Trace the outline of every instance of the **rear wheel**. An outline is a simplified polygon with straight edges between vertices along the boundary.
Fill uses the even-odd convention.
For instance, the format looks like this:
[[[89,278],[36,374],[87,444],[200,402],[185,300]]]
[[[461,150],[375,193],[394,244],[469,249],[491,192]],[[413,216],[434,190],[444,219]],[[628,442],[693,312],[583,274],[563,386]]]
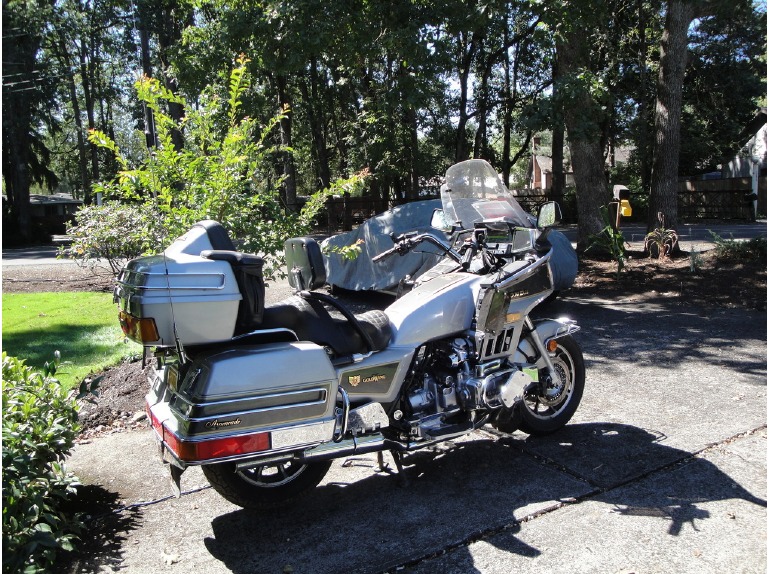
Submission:
[[[235,463],[223,463],[208,465],[202,467],[205,476],[216,492],[232,503],[245,508],[262,510],[280,507],[300,497],[319,484],[331,466],[331,461],[309,463],[305,464],[291,460],[242,470],[238,470]]]
[[[536,393],[527,394],[518,407],[520,418],[519,429],[532,435],[543,435],[552,433],[566,425],[576,411],[582,397],[585,381],[585,368],[582,352],[576,341],[570,335],[557,339],[557,349],[551,358],[556,376],[546,385],[539,385]]]

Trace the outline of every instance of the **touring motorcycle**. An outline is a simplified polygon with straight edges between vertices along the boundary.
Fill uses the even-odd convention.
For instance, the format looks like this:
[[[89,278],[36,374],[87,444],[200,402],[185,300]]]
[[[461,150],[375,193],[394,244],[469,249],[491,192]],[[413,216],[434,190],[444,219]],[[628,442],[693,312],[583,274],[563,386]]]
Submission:
[[[573,335],[580,328],[570,319],[531,319],[529,313],[553,292],[548,235],[558,217],[558,206],[550,202],[539,209],[537,229],[517,226],[521,210],[492,167],[480,159],[452,165],[441,190],[442,208],[434,213],[432,224],[452,233],[452,245],[440,234],[410,232],[393,237],[393,247],[375,256],[375,260],[407,253],[428,242],[440,248],[446,256],[387,308],[354,313],[343,302],[326,292],[324,257],[318,243],[310,237],[292,238],[284,244],[288,281],[295,294],[276,304],[264,305],[263,258],[237,251],[223,226],[211,220],[198,223],[160,254],[130,260],[119,275],[114,294],[123,332],[154,356],[146,409],[178,496],[182,471],[197,464],[215,490],[230,502],[246,508],[269,509],[288,502],[318,485],[335,459],[367,453],[391,452],[400,473],[404,454],[464,435],[487,424],[505,433],[548,434],[563,427],[575,413],[584,391],[585,369],[581,350]]]

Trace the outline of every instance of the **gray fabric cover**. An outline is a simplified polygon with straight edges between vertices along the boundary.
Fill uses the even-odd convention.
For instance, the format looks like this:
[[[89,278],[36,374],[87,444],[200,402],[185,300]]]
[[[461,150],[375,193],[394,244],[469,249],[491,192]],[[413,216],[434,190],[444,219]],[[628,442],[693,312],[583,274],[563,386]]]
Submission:
[[[348,290],[361,291],[370,290],[394,292],[400,280],[408,275],[414,279],[436,264],[442,257],[438,248],[425,242],[404,256],[396,254],[377,263],[371,261],[372,257],[394,246],[390,233],[399,234],[410,231],[429,232],[445,240],[443,232],[429,226],[433,210],[441,208],[441,200],[429,200],[398,206],[366,221],[355,230],[328,238],[322,245],[341,247],[354,244],[362,239],[361,253],[354,261],[344,261],[340,255],[332,253],[325,256],[327,280],[330,285]],[[564,290],[571,286],[577,274],[577,256],[568,239],[559,231],[552,231],[549,238],[554,247],[551,264],[556,290]]]

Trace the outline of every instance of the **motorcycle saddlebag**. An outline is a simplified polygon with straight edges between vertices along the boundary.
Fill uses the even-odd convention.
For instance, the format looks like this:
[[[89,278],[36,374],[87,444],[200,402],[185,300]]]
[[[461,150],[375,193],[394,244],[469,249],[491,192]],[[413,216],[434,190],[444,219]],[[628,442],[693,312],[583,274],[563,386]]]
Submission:
[[[157,379],[147,397],[148,408],[154,429],[176,460],[186,465],[252,458],[256,455],[295,450],[331,441],[335,426],[336,373],[323,348],[308,342],[288,342],[273,343],[215,350],[198,354],[181,376],[174,364],[157,373],[166,379]]]

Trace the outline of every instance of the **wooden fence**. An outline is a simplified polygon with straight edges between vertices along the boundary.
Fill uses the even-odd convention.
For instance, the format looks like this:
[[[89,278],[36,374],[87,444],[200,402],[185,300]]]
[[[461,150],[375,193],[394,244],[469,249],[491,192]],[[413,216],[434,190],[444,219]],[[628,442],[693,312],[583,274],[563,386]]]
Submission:
[[[688,180],[679,182],[678,201],[678,211],[680,219],[685,220],[709,219],[730,220],[738,219],[749,220],[753,218],[752,178],[730,178],[713,180]],[[759,186],[757,213],[762,214],[767,214],[767,177],[760,177]]]

